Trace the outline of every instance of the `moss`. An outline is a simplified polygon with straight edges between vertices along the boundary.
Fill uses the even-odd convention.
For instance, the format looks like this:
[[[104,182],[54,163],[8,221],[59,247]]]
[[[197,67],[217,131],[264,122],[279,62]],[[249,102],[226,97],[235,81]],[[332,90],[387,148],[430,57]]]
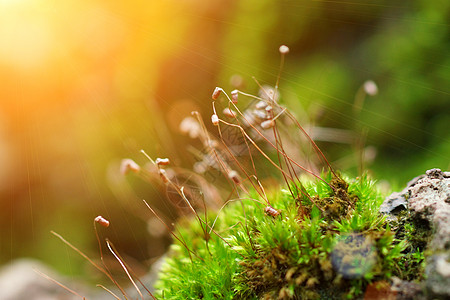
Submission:
[[[397,220],[392,220],[388,223],[395,231],[395,236],[397,240],[404,241],[406,245],[401,257],[400,257],[398,261],[399,268],[393,274],[403,280],[414,281],[420,281],[424,279],[425,260],[427,248],[433,234],[431,226],[427,220],[412,218],[407,211],[403,211],[398,214]]]
[[[294,200],[289,192],[282,190],[274,190],[268,193],[272,206],[282,212],[275,217],[264,213],[264,204],[250,199],[259,199],[255,191],[240,199],[241,203],[232,203],[220,212],[214,227],[215,233],[205,240],[204,231],[198,221],[190,220],[188,226],[179,227],[179,235],[183,237],[189,250],[195,253],[191,261],[186,250],[180,244],[173,246],[173,253],[167,260],[157,287],[165,292],[159,295],[166,299],[302,299],[339,299],[343,297],[362,297],[367,286],[375,282],[385,280],[407,267],[401,263],[405,256],[406,243],[396,239],[395,234],[377,211],[382,199],[372,181],[365,177],[350,180],[324,175],[327,184],[321,181],[304,183],[304,187],[311,199],[305,196]]]
[[[348,215],[354,207],[356,202],[359,198],[354,194],[349,194],[348,189],[348,183],[340,177],[333,176],[330,182],[330,189],[329,195],[321,198],[319,195],[314,196],[314,201],[323,211],[323,217],[329,221],[336,220],[347,217]]]

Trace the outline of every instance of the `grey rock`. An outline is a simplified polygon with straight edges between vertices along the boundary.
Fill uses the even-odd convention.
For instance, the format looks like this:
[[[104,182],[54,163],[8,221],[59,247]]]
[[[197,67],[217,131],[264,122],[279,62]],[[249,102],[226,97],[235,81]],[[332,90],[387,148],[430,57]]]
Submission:
[[[423,175],[420,175],[414,178],[408,182],[404,190],[403,191],[404,193],[408,192],[408,189],[416,184],[417,182],[427,176],[425,174],[421,174]]]
[[[81,281],[66,278],[41,262],[31,259],[24,258],[16,260],[7,265],[3,266],[0,270],[0,300],[79,300],[83,297],[87,300],[109,300],[114,298],[111,294],[101,288],[91,284],[87,284]],[[107,287],[118,296],[122,296],[121,292],[114,286]],[[70,292],[58,285],[55,281],[59,282],[79,295],[78,296]],[[127,288],[127,294],[133,289]],[[136,297],[129,297],[129,299],[139,299]],[[45,278],[46,275],[52,279]],[[149,299],[147,295],[145,299]]]
[[[388,216],[388,219],[393,219],[400,212],[407,209],[407,204],[408,204],[406,196],[406,193],[399,192],[395,192],[388,196],[381,206],[379,210],[382,213]]]
[[[402,191],[393,193],[387,197],[380,207],[379,211],[387,216],[387,220],[392,220],[396,219],[398,214],[402,211],[406,210],[408,207],[408,198],[410,197],[410,193],[409,189],[415,185],[419,180],[423,179],[427,175],[421,175],[414,178],[408,182],[406,187]]]
[[[425,274],[426,272],[426,279],[423,285],[425,287],[423,293],[429,299],[450,299],[450,172],[443,172],[439,169],[431,169],[426,172],[426,175],[419,176],[410,181],[407,186],[403,191],[393,194],[387,197],[380,208],[380,212],[386,215],[388,220],[395,220],[400,211],[407,209],[410,216],[408,220],[417,220],[424,221],[430,225],[431,242],[427,245],[427,249],[430,254],[426,261]],[[415,299],[422,294],[417,291],[418,285],[410,289],[412,295],[407,295],[406,299]],[[403,287],[407,286],[409,282],[397,282],[398,286]],[[395,288],[395,281],[392,287]],[[408,288],[401,288],[408,291]]]
[[[421,300],[426,299],[423,293],[423,287],[419,284],[414,282],[404,281],[398,278],[399,277],[394,277],[390,279],[392,280],[391,290],[396,293],[396,299],[399,300]]]
[[[0,299],[5,300],[79,300],[80,297],[70,293],[50,280],[37,273],[40,272],[49,276],[53,279],[63,283],[67,281],[39,261],[28,259],[19,259],[21,260],[16,260],[0,269]],[[77,285],[76,289],[78,292],[81,288]]]
[[[450,256],[447,252],[446,254],[437,254],[433,255],[427,259],[426,276],[426,287],[429,297],[433,299],[450,299]]]
[[[415,184],[409,188],[409,192],[410,196],[408,200],[409,209],[412,217],[429,221],[432,225],[435,231],[435,233],[431,243],[431,248],[438,250],[450,250],[450,178],[446,178],[441,170],[437,169],[427,170],[427,176],[421,179]]]

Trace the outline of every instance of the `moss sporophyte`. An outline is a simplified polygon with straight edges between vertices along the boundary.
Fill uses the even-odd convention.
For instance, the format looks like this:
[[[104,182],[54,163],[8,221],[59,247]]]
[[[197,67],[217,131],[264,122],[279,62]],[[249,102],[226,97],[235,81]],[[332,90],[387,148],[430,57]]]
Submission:
[[[154,286],[156,295],[148,292],[151,297],[161,299],[348,299],[389,295],[388,279],[395,275],[403,279],[420,278],[424,250],[414,236],[414,225],[389,223],[378,211],[383,198],[373,181],[365,175],[355,178],[349,178],[334,170],[312,138],[290,111],[279,103],[280,96],[278,86],[285,55],[290,50],[282,45],[280,52],[282,57],[280,70],[275,87],[262,86],[255,80],[260,89],[258,96],[234,89],[228,96],[224,89],[217,87],[212,94],[213,101],[211,122],[217,134],[212,134],[197,111],[183,121],[179,128],[191,137],[199,140],[204,149],[193,153],[199,158],[188,178],[203,189],[200,201],[188,186],[176,180],[176,171],[170,168],[168,159],[153,159],[142,151],[152,164],[150,168],[140,168],[133,160],[125,159],[121,169],[122,173],[134,172],[146,178],[158,176],[162,184],[177,197],[170,200],[181,216],[174,229],[144,200],[145,205],[167,229],[174,239]],[[278,173],[283,182],[269,186],[261,178],[274,176],[260,175],[262,166]],[[300,153],[306,144],[315,151],[314,155]],[[219,190],[229,193],[225,200],[221,200]],[[409,272],[411,256],[416,274]],[[402,235],[396,234],[390,227],[401,228]],[[324,172],[318,171],[320,164],[327,167]],[[128,298],[125,291],[119,287],[124,297]],[[139,290],[130,275],[130,282]],[[419,253],[410,251],[417,248]]]
[[[368,289],[372,295],[385,295],[389,277],[402,274],[403,252],[408,245],[407,240],[397,240],[389,225],[378,210],[383,200],[374,183],[365,175],[355,179],[347,178],[334,170],[313,140],[288,110],[279,104],[278,79],[275,88],[260,86],[260,96],[255,96],[234,89],[230,97],[222,88],[216,88],[213,93],[213,113],[211,121],[218,131],[218,140],[212,137],[199,115],[194,113],[200,132],[197,136],[203,143],[208,154],[215,159],[201,161],[205,166],[199,170],[218,169],[228,180],[237,198],[229,198],[218,211],[208,211],[204,219],[194,210],[195,219],[181,219],[176,228],[178,239],[171,248],[159,275],[159,280],[156,285],[160,298],[167,299],[334,299],[363,297]],[[318,158],[327,166],[328,170],[321,174],[294,159],[285,139],[287,126],[296,126],[316,152]],[[277,187],[265,190],[259,179],[256,164],[259,155],[277,170],[283,179],[285,188]],[[234,145],[230,146],[223,132],[232,129],[241,135],[248,161],[246,165],[237,154]],[[226,103],[224,113],[225,121],[217,112],[216,107],[221,95],[225,96]],[[253,101],[243,112],[237,105],[239,94]],[[274,150],[274,155],[262,147]],[[287,52],[283,45],[282,58]],[[299,173],[311,175],[308,179]]]

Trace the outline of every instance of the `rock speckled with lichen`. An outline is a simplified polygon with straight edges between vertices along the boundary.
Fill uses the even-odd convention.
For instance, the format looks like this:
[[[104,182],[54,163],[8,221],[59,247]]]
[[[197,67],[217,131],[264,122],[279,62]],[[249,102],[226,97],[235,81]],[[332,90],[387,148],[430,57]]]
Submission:
[[[397,220],[400,224],[403,217],[403,222],[410,222],[415,224],[421,224],[420,230],[425,231],[418,234],[430,237],[426,247],[427,259],[426,257],[425,280],[421,284],[423,291],[418,292],[413,296],[403,297],[403,299],[414,299],[419,298],[423,293],[427,299],[450,299],[450,172],[443,172],[439,169],[431,169],[426,172],[426,175],[422,175],[413,179],[403,191],[388,196],[380,208],[380,212],[386,214],[389,221]],[[408,291],[399,289],[400,297]],[[397,281],[396,286],[407,286],[407,281],[400,285]]]
[[[409,188],[409,197],[408,204],[410,212],[413,218],[417,218],[429,221],[434,229],[435,233],[430,246],[436,250],[450,250],[450,172],[443,172],[438,169],[433,169],[426,172],[427,176],[421,179],[415,184]]]

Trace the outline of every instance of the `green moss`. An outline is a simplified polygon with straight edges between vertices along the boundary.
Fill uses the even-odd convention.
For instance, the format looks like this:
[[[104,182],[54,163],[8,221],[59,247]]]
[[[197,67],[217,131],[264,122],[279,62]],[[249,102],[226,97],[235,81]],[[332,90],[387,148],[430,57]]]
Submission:
[[[425,254],[433,233],[431,225],[425,220],[421,220],[413,218],[405,211],[400,212],[396,220],[389,221],[389,225],[395,230],[395,236],[398,240],[402,240],[405,244],[405,248],[398,262],[400,268],[393,274],[403,280],[414,281],[419,281],[424,279],[425,258]]]
[[[275,217],[265,213],[263,204],[254,200],[262,201],[255,192],[233,203],[228,204],[220,213],[214,226],[215,232],[205,239],[204,226],[194,219],[178,226],[178,234],[184,239],[189,250],[195,253],[190,259],[186,248],[179,243],[172,246],[172,250],[161,273],[157,287],[162,291],[160,297],[166,299],[332,299],[351,298],[362,296],[368,284],[387,279],[406,267],[402,262],[407,243],[396,239],[395,234],[377,210],[383,198],[377,191],[373,182],[366,177],[350,180],[324,175],[326,182],[307,182],[302,184],[310,197],[304,196],[296,200],[286,190],[274,190],[268,193],[271,205],[281,213]],[[214,215],[210,213],[208,223],[212,226]]]

